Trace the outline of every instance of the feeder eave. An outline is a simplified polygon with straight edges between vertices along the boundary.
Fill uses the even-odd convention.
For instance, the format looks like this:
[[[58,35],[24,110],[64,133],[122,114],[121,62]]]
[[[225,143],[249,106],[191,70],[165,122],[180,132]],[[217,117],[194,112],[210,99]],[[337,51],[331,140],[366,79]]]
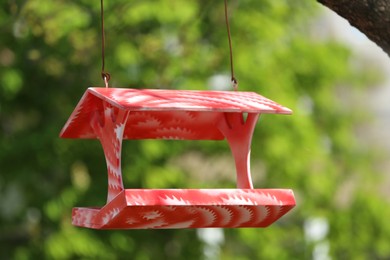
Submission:
[[[167,111],[172,110],[206,112],[214,111],[217,112],[230,112],[259,113],[292,114],[291,110],[281,105],[254,92],[232,91],[171,90],[155,89],[136,89],[114,88],[97,88],[93,87],[88,89],[90,93],[102,99],[119,108],[134,111]]]
[[[188,121],[191,121],[191,116],[195,113],[198,118],[204,115],[211,119],[199,125],[199,121],[193,120],[190,127],[197,127],[202,126],[214,133],[212,134],[204,134],[188,139],[199,140],[214,140],[222,138],[215,127],[215,122],[211,118],[215,119],[223,113],[286,114],[292,114],[291,110],[278,104],[275,102],[253,92],[229,91],[213,91],[179,90],[143,89],[109,88],[92,87],[87,89],[60,133],[60,138],[74,138],[93,139],[97,138],[90,124],[92,118],[97,112],[102,113],[107,105],[123,111],[129,111],[131,116],[138,113],[139,117],[155,117],[159,113],[167,114],[173,118],[179,114],[185,115],[189,115]],[[131,130],[127,129],[125,135],[125,139],[146,139],[150,138],[155,139],[159,137],[152,137],[144,136],[140,138],[131,134]],[[133,127],[135,124],[128,125],[125,128]]]
[[[90,112],[86,111],[88,102],[91,98],[91,94],[88,89],[83,95],[68,119],[60,132],[59,137],[62,138],[84,138],[95,139],[95,136],[89,136],[85,133],[91,131],[85,131],[85,128],[91,129],[89,122],[90,120]]]

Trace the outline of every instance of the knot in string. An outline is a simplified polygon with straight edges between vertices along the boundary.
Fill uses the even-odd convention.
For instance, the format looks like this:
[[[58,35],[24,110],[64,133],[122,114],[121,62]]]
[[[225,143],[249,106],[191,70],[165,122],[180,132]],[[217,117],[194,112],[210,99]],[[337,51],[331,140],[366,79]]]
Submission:
[[[233,75],[231,79],[232,85],[234,90],[237,91],[238,89],[238,81],[237,80]]]
[[[102,71],[101,73],[102,79],[103,79],[105,83],[105,87],[108,88],[109,86],[109,84],[108,83],[111,77],[111,75],[107,72]]]

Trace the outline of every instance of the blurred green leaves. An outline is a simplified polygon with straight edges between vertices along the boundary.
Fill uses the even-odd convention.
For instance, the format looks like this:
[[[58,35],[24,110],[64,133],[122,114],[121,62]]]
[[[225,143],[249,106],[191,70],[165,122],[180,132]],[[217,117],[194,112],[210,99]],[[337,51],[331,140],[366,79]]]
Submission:
[[[42,36],[48,45],[52,45],[58,42],[62,38],[66,37],[77,28],[84,28],[90,24],[90,16],[87,10],[81,8],[76,4],[61,2],[55,2],[47,0],[48,1],[28,1],[23,8],[21,14],[23,18],[27,20],[32,34],[36,36]]]
[[[4,71],[1,76],[1,84],[3,89],[4,95],[4,97],[8,99],[12,99],[21,89],[23,85],[23,81],[21,73],[16,70],[12,69],[10,69]]]

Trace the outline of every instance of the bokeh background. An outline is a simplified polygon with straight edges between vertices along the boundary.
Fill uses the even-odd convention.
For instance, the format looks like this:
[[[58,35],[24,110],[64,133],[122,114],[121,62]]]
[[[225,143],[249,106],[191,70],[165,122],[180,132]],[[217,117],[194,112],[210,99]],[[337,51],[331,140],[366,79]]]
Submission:
[[[340,41],[335,30],[341,23],[332,24],[322,8],[315,1],[251,0],[229,1],[236,73],[241,90],[257,92],[294,110],[293,116],[263,115],[256,129],[252,145],[252,174],[256,188],[293,188],[297,199],[297,207],[267,229],[224,229],[99,231],[73,227],[71,223],[71,211],[74,206],[99,206],[105,203],[107,188],[107,176],[103,152],[97,140],[68,140],[59,138],[58,134],[87,87],[104,85],[101,79],[100,1],[5,0],[0,2],[0,259],[311,259],[390,259],[390,217],[388,163],[390,149],[386,150],[385,122],[389,119],[383,94],[378,87],[386,80],[378,59],[389,61],[386,54],[362,55],[364,48],[350,48],[350,43],[359,41],[363,37],[347,25],[351,38]],[[106,68],[112,75],[110,84],[115,87],[185,89],[229,89],[229,52],[225,26],[223,1],[187,0],[147,0],[141,1],[118,0],[105,2],[106,30]],[[227,144],[223,142],[155,141],[125,141],[123,149],[123,163],[124,184],[128,188],[235,188],[234,166]]]

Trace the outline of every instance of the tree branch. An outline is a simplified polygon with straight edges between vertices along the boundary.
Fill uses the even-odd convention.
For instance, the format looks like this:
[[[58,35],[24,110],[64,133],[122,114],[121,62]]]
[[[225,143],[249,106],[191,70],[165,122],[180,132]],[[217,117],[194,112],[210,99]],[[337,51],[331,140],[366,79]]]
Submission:
[[[379,46],[390,56],[390,0],[316,0],[320,3],[326,6],[341,16],[348,20],[350,24],[358,29]]]

